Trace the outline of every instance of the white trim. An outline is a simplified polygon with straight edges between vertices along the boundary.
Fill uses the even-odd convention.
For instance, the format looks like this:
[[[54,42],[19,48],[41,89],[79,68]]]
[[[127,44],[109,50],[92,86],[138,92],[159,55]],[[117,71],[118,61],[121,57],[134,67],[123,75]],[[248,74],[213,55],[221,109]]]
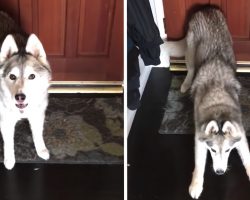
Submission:
[[[126,132],[127,134],[127,118],[128,120],[126,109],[127,111],[127,39],[126,35],[127,31],[127,1],[125,0],[123,4],[124,5],[123,7],[124,25],[123,23],[124,28],[124,32],[123,36],[124,40],[123,46],[124,44],[124,60],[123,58],[124,64],[124,110],[124,150],[124,178],[124,199],[128,199],[127,194],[128,194],[127,181],[128,180],[127,177],[127,162],[128,164],[127,157],[127,140],[125,134]]]
[[[161,38],[167,38],[167,34],[165,33],[165,29],[163,19],[165,18],[163,6],[163,0],[149,0],[151,7],[153,15],[155,22],[158,27],[160,34]]]
[[[163,0],[149,0],[154,18],[155,22],[158,27],[160,34],[161,38],[164,40],[168,39],[167,38],[167,35],[165,30],[164,21],[163,19],[165,18],[163,4]],[[170,65],[170,60],[168,52],[163,48],[163,44],[159,47],[161,48],[161,52],[160,57],[161,63],[158,65],[152,67],[169,67]]]

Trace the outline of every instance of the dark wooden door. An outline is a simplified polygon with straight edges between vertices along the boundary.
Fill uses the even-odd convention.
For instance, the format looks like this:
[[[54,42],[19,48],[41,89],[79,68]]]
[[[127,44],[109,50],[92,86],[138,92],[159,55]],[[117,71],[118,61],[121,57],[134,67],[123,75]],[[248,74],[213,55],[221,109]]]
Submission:
[[[15,20],[19,22],[22,28],[27,32],[37,34],[44,46],[53,70],[53,80],[62,81],[123,81],[123,0],[7,0],[9,1],[0,0],[0,5],[1,9],[7,11]]]
[[[239,0],[235,1],[223,0],[163,0],[164,5],[165,19],[165,24],[167,32],[168,38],[173,39],[178,39],[184,37],[184,25],[185,19],[187,12],[193,5],[198,4],[211,4],[219,6],[222,10],[227,20],[228,26],[233,38],[234,44],[234,48],[237,61],[250,61],[250,11],[249,13],[250,5],[250,0]]]

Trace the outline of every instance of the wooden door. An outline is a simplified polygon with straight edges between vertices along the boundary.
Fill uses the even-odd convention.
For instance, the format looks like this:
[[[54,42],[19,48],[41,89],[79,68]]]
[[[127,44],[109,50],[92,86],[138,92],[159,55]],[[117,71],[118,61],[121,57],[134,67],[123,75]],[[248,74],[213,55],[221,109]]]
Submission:
[[[249,13],[250,5],[250,0],[239,0],[235,1],[223,0],[163,0],[164,5],[165,19],[165,25],[167,34],[169,39],[178,39],[184,37],[184,25],[185,19],[187,12],[193,5],[198,4],[210,4],[219,6],[222,10],[227,20],[228,26],[233,38],[234,44],[234,48],[236,56],[237,61],[250,61],[250,11]]]
[[[7,11],[21,26],[27,32],[37,34],[43,44],[49,60],[51,64],[53,72],[53,80],[64,81],[123,81],[123,0],[7,0],[9,1],[0,0],[0,5],[1,9]]]

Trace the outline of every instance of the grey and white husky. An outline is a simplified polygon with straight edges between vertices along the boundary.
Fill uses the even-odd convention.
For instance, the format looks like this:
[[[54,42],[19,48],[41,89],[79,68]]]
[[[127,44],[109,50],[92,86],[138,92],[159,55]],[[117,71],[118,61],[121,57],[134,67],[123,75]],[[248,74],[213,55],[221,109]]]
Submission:
[[[49,81],[51,78],[51,71],[50,66],[46,58],[46,55],[42,45],[38,38],[33,33],[28,37],[25,33],[21,31],[15,23],[7,14],[0,12],[0,40],[1,44],[0,59],[0,125],[4,146],[4,164],[7,169],[12,169],[15,163],[14,146],[14,132],[17,121],[23,118],[27,118],[29,121],[35,146],[38,156],[46,160],[49,159],[49,152],[45,145],[43,137],[43,130],[45,113],[48,103],[48,93]]]
[[[248,177],[250,177],[250,156],[249,149],[242,122],[242,115],[239,100],[240,84],[235,76],[236,68],[236,64],[232,44],[232,40],[222,12],[218,9],[211,7],[206,7],[194,13],[190,19],[186,36],[183,40],[172,42],[170,41],[165,43],[165,47],[169,52],[171,56],[186,56],[187,75],[181,87],[181,92],[185,92],[190,88],[194,101],[195,138],[195,166],[191,183],[189,188],[189,192],[192,198],[198,199],[203,189],[204,175],[207,153],[208,149],[210,153],[213,161],[213,168],[216,174],[221,175],[225,173],[227,169],[228,158],[230,153],[233,148],[237,149],[240,156],[245,167]]]

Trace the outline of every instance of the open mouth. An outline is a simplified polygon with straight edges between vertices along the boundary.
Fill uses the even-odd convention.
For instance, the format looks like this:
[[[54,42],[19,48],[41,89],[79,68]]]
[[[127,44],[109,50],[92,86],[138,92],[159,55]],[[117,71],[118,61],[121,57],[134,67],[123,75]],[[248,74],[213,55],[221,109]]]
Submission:
[[[17,108],[21,109],[25,109],[23,108],[27,107],[28,104],[24,104],[20,103],[19,104],[15,104]]]

